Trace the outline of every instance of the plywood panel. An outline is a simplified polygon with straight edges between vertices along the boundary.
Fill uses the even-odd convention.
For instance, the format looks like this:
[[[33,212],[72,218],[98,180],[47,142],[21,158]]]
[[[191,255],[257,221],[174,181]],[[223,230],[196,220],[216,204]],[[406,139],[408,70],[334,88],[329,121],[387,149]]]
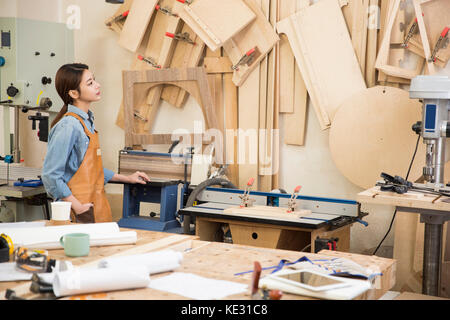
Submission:
[[[411,129],[411,125],[421,118],[422,106],[420,102],[409,99],[408,92],[397,88],[376,86],[362,91],[343,102],[336,114],[335,120],[330,130],[329,143],[332,158],[338,169],[346,178],[356,185],[362,188],[368,188],[375,185],[376,181],[380,180],[381,172],[396,175],[405,176],[416,144],[417,136]],[[421,176],[423,164],[419,161],[415,161],[412,167],[409,179],[414,180]],[[423,144],[419,144],[416,159],[424,159],[425,153],[425,148]]]
[[[223,47],[233,64],[236,65],[244,55],[252,49],[257,48],[258,53],[250,64],[251,65],[242,65],[234,72],[233,81],[237,86],[241,86],[245,81],[252,71],[279,40],[278,36],[271,25],[266,19],[259,5],[253,0],[243,0],[248,7],[255,13],[256,19],[234,37],[225,43]]]
[[[189,5],[184,5],[178,13],[185,23],[189,25],[211,50],[215,51],[223,45],[223,43],[230,39],[256,18],[255,14],[246,5],[242,0],[197,0]]]
[[[158,2],[158,0],[134,0],[131,6],[130,11],[124,24],[120,36],[119,41],[119,45],[128,50],[135,52],[139,47],[155,9],[155,6]]]
[[[337,1],[331,0],[322,0],[278,23],[278,32],[287,34],[290,43],[310,96],[322,129],[328,129],[336,111],[343,100],[366,87],[347,29],[341,10]]]
[[[259,123],[258,119],[259,105],[259,66],[257,66],[251,73],[247,80],[238,90],[238,151],[239,173],[239,188],[245,188],[249,179],[254,178],[255,180],[254,185],[258,186],[258,150],[257,146],[258,142],[258,129]]]

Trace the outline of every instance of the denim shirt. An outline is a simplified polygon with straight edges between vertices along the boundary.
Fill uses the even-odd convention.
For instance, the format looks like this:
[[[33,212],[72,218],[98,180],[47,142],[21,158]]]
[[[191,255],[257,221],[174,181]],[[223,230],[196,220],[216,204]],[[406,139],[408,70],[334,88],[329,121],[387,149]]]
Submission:
[[[71,116],[64,117],[51,129],[49,134],[47,151],[42,170],[42,180],[45,188],[48,194],[57,200],[70,196],[72,193],[67,184],[68,182],[76,172],[80,166],[83,160],[89,144],[90,139],[86,134],[82,125],[79,120]],[[86,126],[90,132],[94,133],[94,119],[93,114],[90,110],[86,113],[75,106],[68,104],[68,112],[72,112],[78,115],[83,119]],[[104,168],[104,183],[106,184],[114,175],[113,171]]]

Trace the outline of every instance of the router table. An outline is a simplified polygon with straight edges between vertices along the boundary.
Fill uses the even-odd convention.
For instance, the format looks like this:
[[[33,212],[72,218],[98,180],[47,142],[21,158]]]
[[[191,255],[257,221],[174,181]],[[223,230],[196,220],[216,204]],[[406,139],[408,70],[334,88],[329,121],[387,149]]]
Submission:
[[[297,196],[296,201],[299,209],[312,211],[310,213],[299,218],[288,215],[280,218],[261,215],[243,215],[226,213],[225,210],[239,205],[241,201],[239,196],[244,194],[244,190],[208,187],[197,196],[199,204],[195,206],[179,209],[179,215],[195,217],[196,223],[195,233],[201,240],[210,241],[227,241],[226,233],[229,227],[232,243],[261,247],[301,251],[311,246],[310,251],[315,252],[320,249],[315,244],[317,238],[338,238],[336,250],[348,251],[350,244],[350,228],[354,222],[360,222],[366,225],[361,219],[363,215],[360,211],[360,205],[357,201],[303,196]],[[279,193],[251,191],[250,196],[254,201],[254,206],[286,207],[291,195]]]

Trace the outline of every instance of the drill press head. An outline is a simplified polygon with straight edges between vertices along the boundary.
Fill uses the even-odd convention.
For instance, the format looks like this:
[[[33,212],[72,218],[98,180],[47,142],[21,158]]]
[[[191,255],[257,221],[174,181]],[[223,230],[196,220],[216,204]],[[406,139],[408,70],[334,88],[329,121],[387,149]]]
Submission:
[[[420,99],[423,104],[422,113],[422,120],[413,125],[413,130],[421,135],[426,146],[426,164],[423,169],[423,174],[426,181],[440,186],[445,185],[444,181],[445,150],[446,138],[450,137],[450,118],[449,114],[450,106],[450,78],[447,76],[426,76],[422,75],[412,79],[410,89],[410,99]]]

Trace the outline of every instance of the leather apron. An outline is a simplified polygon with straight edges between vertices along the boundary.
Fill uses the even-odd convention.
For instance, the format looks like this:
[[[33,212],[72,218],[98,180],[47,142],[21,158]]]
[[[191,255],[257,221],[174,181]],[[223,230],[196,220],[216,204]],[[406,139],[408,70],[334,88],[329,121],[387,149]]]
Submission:
[[[77,214],[71,209],[71,217],[73,222],[82,223],[107,222],[111,222],[112,218],[111,209],[104,190],[104,173],[98,136],[98,132],[92,133],[89,131],[81,117],[74,113],[69,112],[64,116],[72,116],[78,119],[84,128],[85,133],[89,137],[90,141],[82,163],[76,172],[67,184],[74,197],[78,199],[82,204],[93,203],[93,208],[86,212]]]

